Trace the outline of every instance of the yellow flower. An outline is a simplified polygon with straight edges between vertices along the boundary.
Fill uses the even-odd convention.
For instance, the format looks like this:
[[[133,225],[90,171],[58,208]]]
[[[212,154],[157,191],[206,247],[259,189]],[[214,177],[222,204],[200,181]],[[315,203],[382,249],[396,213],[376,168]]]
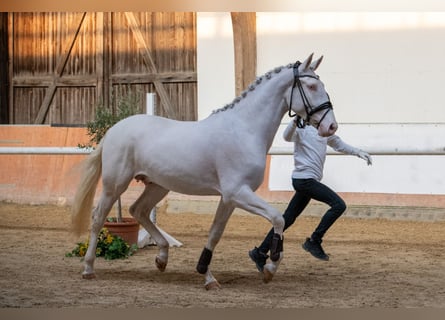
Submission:
[[[84,246],[80,246],[79,249],[79,256],[82,257],[86,254],[86,247]]]
[[[113,236],[111,234],[107,234],[107,236],[105,240],[105,243],[109,244],[112,243],[113,239]]]
[[[106,228],[102,228],[97,240],[96,256],[103,256],[107,259],[112,259],[128,257],[134,253],[136,249],[132,246],[125,242],[122,238],[118,237],[114,237]],[[84,243],[80,242],[76,245],[78,246],[70,252],[65,255],[67,256],[75,256],[84,257],[87,251],[89,244],[88,238]],[[116,245],[112,245],[115,243],[116,241]],[[112,251],[110,249],[113,247]],[[116,252],[116,247],[118,249]]]

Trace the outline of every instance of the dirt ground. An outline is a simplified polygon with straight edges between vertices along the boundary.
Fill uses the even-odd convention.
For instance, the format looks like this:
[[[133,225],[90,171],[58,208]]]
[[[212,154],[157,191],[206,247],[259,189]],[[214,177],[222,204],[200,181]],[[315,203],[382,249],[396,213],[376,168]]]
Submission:
[[[332,257],[328,262],[316,260],[300,247],[305,238],[318,223],[318,218],[301,216],[293,227],[286,232],[284,246],[285,258],[272,282],[265,284],[247,254],[248,250],[258,244],[270,226],[264,219],[253,215],[237,214],[232,217],[213,257],[211,270],[222,286],[221,290],[205,291],[203,277],[194,270],[206,240],[213,214],[177,214],[158,212],[157,221],[159,226],[184,244],[181,248],[171,248],[168,267],[164,273],[159,272],[153,263],[158,248],[152,246],[141,249],[129,259],[108,261],[98,257],[95,264],[97,279],[84,281],[81,277],[83,265],[79,257],[67,258],[65,254],[73,249],[78,239],[73,239],[69,233],[70,219],[68,207],[48,206],[26,206],[0,202],[0,308],[21,308],[136,307],[185,308],[190,307],[235,308],[349,307],[445,307],[445,222],[417,222],[374,219],[340,218],[325,237],[324,249]]]

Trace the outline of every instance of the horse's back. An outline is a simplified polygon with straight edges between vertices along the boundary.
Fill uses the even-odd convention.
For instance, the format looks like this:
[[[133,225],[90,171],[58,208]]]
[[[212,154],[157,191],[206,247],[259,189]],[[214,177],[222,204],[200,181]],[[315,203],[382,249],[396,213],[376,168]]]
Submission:
[[[152,181],[169,189],[184,193],[188,191],[195,193],[205,193],[210,191],[203,191],[211,188],[214,195],[214,185],[216,177],[214,155],[213,149],[209,147],[209,133],[199,121],[178,121],[156,116],[142,115],[135,115],[119,122],[108,131],[104,141],[104,150],[103,165],[111,179],[116,179],[119,175],[128,177],[126,179],[140,175],[147,177],[147,181]]]
[[[135,135],[146,134],[150,132],[158,132],[167,127],[171,126],[175,121],[170,119],[157,116],[145,115],[141,114],[131,116],[120,121],[108,130],[107,135],[124,136],[127,138]]]
[[[105,138],[103,164],[111,179],[115,179],[119,175],[124,176],[128,179],[137,176],[145,176],[147,180],[154,182],[166,188],[180,193],[201,194],[218,194],[221,190],[221,182],[229,189],[247,178],[248,184],[255,188],[260,184],[265,164],[265,153],[257,143],[250,143],[249,139],[243,137],[243,132],[226,113],[224,117],[210,117],[200,121],[178,121],[156,116],[138,115],[124,119],[108,130]]]

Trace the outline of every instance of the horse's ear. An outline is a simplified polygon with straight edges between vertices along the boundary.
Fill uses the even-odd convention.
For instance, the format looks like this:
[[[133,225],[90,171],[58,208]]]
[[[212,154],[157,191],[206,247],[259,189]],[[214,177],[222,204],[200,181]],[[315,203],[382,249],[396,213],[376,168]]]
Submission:
[[[310,67],[314,72],[317,69],[323,59],[323,57],[322,55],[319,59],[311,63]]]
[[[303,69],[301,70],[303,71],[308,70],[310,67],[311,63],[314,53],[311,53],[307,59],[301,64]]]

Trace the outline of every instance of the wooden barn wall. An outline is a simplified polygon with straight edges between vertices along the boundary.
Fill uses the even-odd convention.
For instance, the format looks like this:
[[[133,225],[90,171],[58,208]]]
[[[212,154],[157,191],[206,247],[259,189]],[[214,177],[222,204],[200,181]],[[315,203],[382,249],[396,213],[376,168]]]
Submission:
[[[5,12],[0,12],[0,124],[5,124],[9,123],[9,114],[8,97],[9,95],[8,70],[8,14]]]
[[[10,124],[52,124],[83,125],[93,119],[97,106],[103,104],[110,108],[115,108],[115,102],[130,91],[137,94],[139,98],[141,112],[145,112],[146,92],[153,92],[157,93],[156,114],[167,117],[184,120],[195,120],[197,115],[196,36],[196,13],[150,12],[125,13],[121,12],[105,13],[100,12],[74,13],[59,12],[51,13],[32,13],[9,13],[8,23],[10,64],[9,69],[9,120]]]

